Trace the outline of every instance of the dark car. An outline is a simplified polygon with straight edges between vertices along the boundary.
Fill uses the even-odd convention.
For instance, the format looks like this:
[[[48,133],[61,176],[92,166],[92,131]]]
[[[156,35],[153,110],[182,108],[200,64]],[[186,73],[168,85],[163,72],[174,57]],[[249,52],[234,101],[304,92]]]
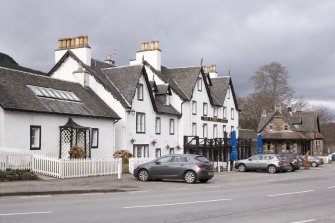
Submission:
[[[301,159],[299,154],[291,153],[284,153],[280,155],[286,156],[289,162],[291,167],[290,171],[292,171],[292,172],[296,170],[299,170],[300,168],[303,164],[302,159]]]
[[[147,163],[139,165],[134,171],[133,175],[141,181],[153,180],[170,179],[182,179],[189,183],[194,183],[198,180],[201,182],[206,182],[214,177],[214,170],[212,165],[208,159],[203,156],[199,155],[191,154],[175,154],[173,155],[167,155],[159,158]]]

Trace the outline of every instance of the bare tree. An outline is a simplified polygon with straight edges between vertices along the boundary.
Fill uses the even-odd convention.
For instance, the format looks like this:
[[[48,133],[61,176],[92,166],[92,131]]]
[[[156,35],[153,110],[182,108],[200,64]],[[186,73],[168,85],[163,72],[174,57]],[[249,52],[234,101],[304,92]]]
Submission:
[[[319,117],[319,121],[321,125],[322,124],[333,122],[335,119],[335,112],[325,105],[312,105],[310,109],[311,111],[315,111],[318,112]]]
[[[264,65],[258,69],[255,73],[251,78],[252,82],[253,81],[255,92],[266,94],[270,99],[272,109],[276,104],[285,104],[289,101],[294,97],[294,90],[289,86],[287,81],[288,79],[288,73],[287,68],[276,62],[272,62],[272,63]]]

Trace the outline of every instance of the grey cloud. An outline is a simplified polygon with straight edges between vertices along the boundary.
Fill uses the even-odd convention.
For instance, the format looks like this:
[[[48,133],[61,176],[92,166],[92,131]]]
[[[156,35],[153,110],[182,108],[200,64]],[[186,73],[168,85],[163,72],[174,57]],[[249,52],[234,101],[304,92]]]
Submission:
[[[249,0],[226,1],[218,0],[212,1],[188,0],[184,1],[172,0],[168,1],[158,0],[151,0],[138,1],[134,0],[116,1],[99,0],[93,1],[68,1],[64,0],[54,1],[33,0],[27,1],[0,1],[0,51],[9,54],[22,65],[47,72],[54,64],[54,50],[57,46],[57,38],[84,34],[88,35],[94,58],[102,60],[115,49],[117,50],[117,64],[124,65],[133,58],[142,41],[159,40],[162,51],[163,64],[170,67],[199,65],[202,57],[205,64],[216,64],[220,74],[227,74],[230,69],[235,86],[236,93],[242,97],[253,90],[249,78],[259,66],[275,61],[287,67],[290,75],[290,84],[299,94],[311,99],[320,100],[332,100],[335,96],[332,86],[334,82],[335,46],[333,42],[335,35],[335,2],[330,0],[321,2],[310,0],[284,1]]]

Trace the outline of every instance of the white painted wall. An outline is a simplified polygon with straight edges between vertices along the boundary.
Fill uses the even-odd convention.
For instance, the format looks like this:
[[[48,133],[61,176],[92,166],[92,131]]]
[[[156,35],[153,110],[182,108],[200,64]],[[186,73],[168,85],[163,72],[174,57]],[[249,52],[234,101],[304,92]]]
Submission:
[[[19,112],[7,111],[3,112],[4,118],[4,122],[1,123],[1,127],[5,130],[2,135],[1,145],[4,146],[12,147],[30,150],[30,125],[36,125],[41,126],[41,150],[34,150],[34,152],[47,155],[58,157],[60,149],[60,131],[59,127],[67,123],[69,116],[33,113]],[[114,141],[114,120],[90,118],[78,117],[72,117],[77,124],[87,127],[99,129],[99,139],[98,149],[91,149],[92,158],[97,157],[112,157],[115,150]]]
[[[70,49],[83,63],[89,66],[91,66],[91,48],[85,47],[81,48],[76,48]],[[57,63],[68,50],[68,49],[65,49],[61,50],[55,50],[55,64]]]
[[[157,49],[153,50],[149,49],[149,50],[142,51],[138,51],[136,54],[136,59],[131,61],[130,60],[130,65],[135,65],[142,64],[142,60],[144,59],[146,61],[155,68],[155,69],[160,71],[161,69],[161,51]]]

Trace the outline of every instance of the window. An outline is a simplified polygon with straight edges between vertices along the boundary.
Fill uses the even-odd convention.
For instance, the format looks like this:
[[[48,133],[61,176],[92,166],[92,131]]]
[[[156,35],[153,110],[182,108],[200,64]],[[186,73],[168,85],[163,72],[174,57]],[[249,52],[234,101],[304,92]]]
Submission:
[[[267,143],[267,150],[269,151],[271,148],[271,144],[269,140]]]
[[[207,138],[208,136],[208,125],[207,124],[203,124],[203,138]]]
[[[288,125],[284,125],[284,130],[288,130]]]
[[[170,135],[173,135],[175,130],[175,125],[174,121],[176,121],[174,119],[170,119],[169,126],[169,131]]]
[[[177,162],[178,163],[183,162],[184,163],[188,162],[188,158],[183,156],[175,156],[173,162]]]
[[[145,113],[136,113],[136,132],[139,133],[145,133]]]
[[[41,126],[37,126],[31,125],[30,128],[30,150],[40,150],[41,148]]]
[[[142,158],[140,157],[149,158],[149,146],[147,145],[136,145],[133,147],[133,151],[134,157],[135,157]]]
[[[197,124],[196,123],[192,123],[192,136],[196,136],[197,134]]]
[[[198,90],[198,91],[202,91],[202,80],[200,77],[197,82]]]
[[[167,95],[165,97],[165,106],[170,106],[170,97],[171,96]]]
[[[37,86],[27,85],[34,93],[36,96],[41,97],[53,99],[63,100],[70,101],[80,102],[81,100],[72,92],[60,90],[58,90],[50,88],[41,87]]]
[[[231,94],[231,90],[229,86],[227,90],[227,98],[230,99]]]
[[[231,107],[231,119],[234,120],[234,112],[235,112],[233,107],[232,109]]]
[[[207,116],[208,114],[208,104],[207,103],[203,103],[203,116]]]
[[[143,101],[143,84],[138,84],[137,89],[137,99]]]
[[[215,107],[213,109],[213,116],[216,117],[218,116],[218,109],[219,108]]]
[[[231,126],[231,132],[235,131],[234,130],[234,126]]]
[[[157,158],[161,157],[161,149],[160,148],[156,148],[155,155],[156,159]]]
[[[269,131],[272,131],[273,130],[273,126],[271,125],[269,125]]]
[[[217,138],[218,136],[217,125],[213,125],[213,138]]]
[[[225,107],[223,107],[223,117],[226,118],[227,118],[227,108]]]
[[[156,134],[160,134],[161,132],[161,121],[160,117],[156,117],[155,124],[155,132]]]
[[[174,148],[170,148],[169,150],[169,154],[174,154]]]
[[[196,115],[197,113],[197,102],[196,101],[192,101],[192,114]]]
[[[223,136],[225,136],[226,129],[226,125],[223,125]]]
[[[98,143],[99,133],[99,129],[97,128],[92,128],[92,133],[91,133],[92,135],[91,148],[98,148]]]

